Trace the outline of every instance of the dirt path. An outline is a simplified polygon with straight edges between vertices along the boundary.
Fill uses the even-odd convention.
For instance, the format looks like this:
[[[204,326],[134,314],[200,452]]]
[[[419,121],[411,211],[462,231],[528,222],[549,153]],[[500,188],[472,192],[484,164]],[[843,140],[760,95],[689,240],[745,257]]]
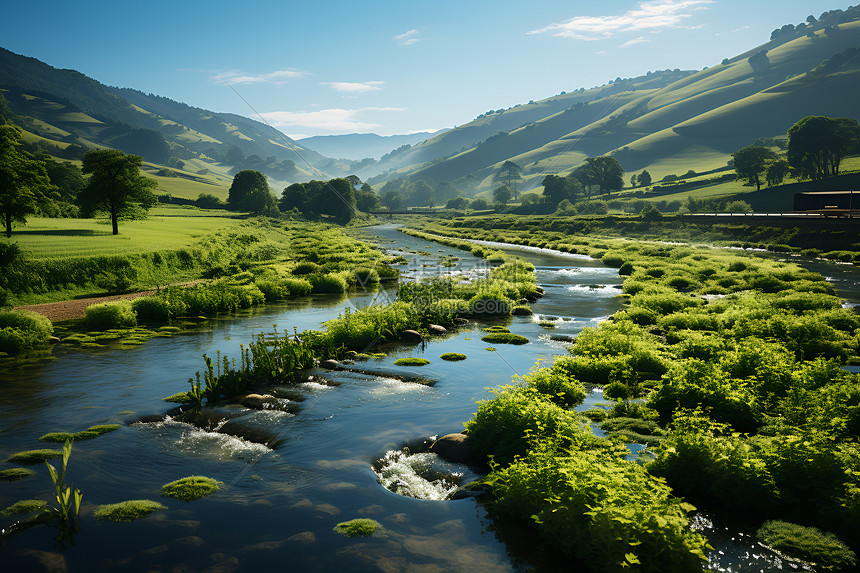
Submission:
[[[75,299],[50,303],[19,306],[14,310],[29,310],[43,315],[53,322],[84,318],[86,307],[94,304],[122,300],[130,300],[157,293],[157,289],[139,292],[116,295],[98,297]],[[205,278],[173,286],[185,286],[205,282]]]

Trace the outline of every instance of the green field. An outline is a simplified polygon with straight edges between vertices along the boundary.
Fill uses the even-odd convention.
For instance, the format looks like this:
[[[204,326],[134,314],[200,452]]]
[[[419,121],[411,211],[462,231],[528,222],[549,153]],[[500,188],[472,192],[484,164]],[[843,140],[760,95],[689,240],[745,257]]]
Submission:
[[[28,258],[37,260],[75,257],[140,253],[181,248],[203,235],[237,226],[243,221],[242,217],[225,211],[208,211],[167,205],[153,208],[146,220],[120,222],[120,234],[115,236],[111,234],[110,220],[106,218],[90,219],[64,219],[30,218],[25,226],[15,226],[11,239],[2,238],[2,242],[17,243]]]

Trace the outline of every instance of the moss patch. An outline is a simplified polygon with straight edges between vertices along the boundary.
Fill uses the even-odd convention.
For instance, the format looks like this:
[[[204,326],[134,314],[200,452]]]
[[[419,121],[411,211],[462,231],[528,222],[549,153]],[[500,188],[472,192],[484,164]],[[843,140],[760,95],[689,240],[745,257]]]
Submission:
[[[164,398],[162,400],[166,402],[176,403],[180,404],[191,403],[195,401],[190,395],[189,392],[180,392]]]
[[[102,434],[94,431],[84,430],[74,434],[74,439],[77,441],[81,441],[93,439],[98,437]]]
[[[382,527],[380,523],[375,520],[367,518],[359,518],[339,523],[332,529],[336,532],[347,537],[372,536],[376,531]]]
[[[10,468],[8,469],[0,470],[0,481],[16,481],[36,474],[33,470],[26,468]]]
[[[0,511],[0,515],[9,516],[21,514],[40,512],[46,509],[48,506],[47,502],[42,500],[21,500],[6,508]]]
[[[825,570],[837,570],[856,565],[856,554],[833,534],[821,531],[813,527],[807,527],[792,523],[776,520],[764,523],[756,533],[756,537],[763,543],[789,556],[822,566]]]
[[[485,332],[494,333],[508,333],[510,332],[508,328],[500,326],[490,326],[484,329]]]
[[[7,461],[27,465],[32,465],[44,462],[45,461],[62,456],[62,452],[60,450],[48,449],[41,449],[39,450],[32,450],[19,452],[10,456]]]
[[[499,332],[486,335],[481,340],[488,343],[521,345],[529,343],[529,339],[523,336],[506,332]]]
[[[410,357],[394,360],[394,364],[398,366],[422,366],[432,363],[428,360],[423,358]]]
[[[459,361],[466,360],[467,356],[465,354],[459,353],[449,352],[451,353],[445,353],[440,356],[441,359],[448,361]]]
[[[201,499],[219,490],[223,483],[207,477],[201,476],[188,476],[164,485],[161,490],[161,495],[167,497],[172,497],[185,502]]]
[[[119,424],[104,424],[102,425],[95,425],[87,428],[86,432],[96,432],[99,436],[119,429],[122,426]]]
[[[157,502],[150,500],[129,500],[114,504],[101,505],[97,507],[94,513],[94,517],[99,520],[105,520],[119,522],[129,522],[143,518],[152,513],[167,509],[167,507]]]
[[[41,441],[59,443],[63,443],[68,440],[75,440],[75,434],[67,432],[52,432],[44,435],[38,438]]]

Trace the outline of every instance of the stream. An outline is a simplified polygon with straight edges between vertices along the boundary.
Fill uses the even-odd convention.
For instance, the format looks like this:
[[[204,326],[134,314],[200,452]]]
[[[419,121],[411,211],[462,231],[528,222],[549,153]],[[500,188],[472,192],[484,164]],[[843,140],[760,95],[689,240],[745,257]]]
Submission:
[[[461,430],[476,409],[476,401],[491,397],[490,390],[567,350],[564,340],[620,310],[620,278],[616,271],[584,256],[513,248],[508,250],[532,262],[546,295],[533,305],[535,317],[515,317],[502,323],[532,341],[524,346],[500,345],[490,352],[479,325],[468,325],[424,345],[387,347],[387,357],[356,364],[379,375],[320,370],[313,381],[288,388],[303,398],[295,411],[236,409],[244,424],[275,433],[279,439],[274,448],[168,419],[158,423],[131,423],[142,416],[165,413],[172,408],[161,398],[188,389],[187,379],[203,368],[202,354],[238,357],[239,347],[260,332],[315,329],[344,310],[394,300],[394,287],[349,295],[304,297],[214,318],[176,336],[153,339],[134,349],[54,347],[51,360],[7,362],[0,366],[0,460],[20,450],[56,447],[36,440],[47,432],[82,430],[94,424],[121,423],[120,429],[93,440],[75,443],[66,477],[84,493],[80,531],[61,550],[55,527],[35,526],[5,540],[0,548],[0,571],[256,571],[276,567],[297,571],[519,571],[525,569],[496,538],[481,506],[472,499],[443,501],[459,484],[475,479],[469,468],[444,463],[433,455],[402,450],[406,444]],[[407,280],[453,272],[468,275],[489,265],[471,254],[402,234],[391,224],[368,229],[384,249],[408,260],[398,267]],[[709,569],[719,571],[777,571],[785,566],[746,537],[698,515],[696,522],[715,546]],[[99,522],[92,517],[93,506],[131,499],[162,501],[169,509],[132,523]],[[159,496],[162,484],[188,475],[205,475],[223,482],[222,490],[207,499],[187,503]],[[22,499],[50,499],[52,482],[43,463],[32,478],[0,484],[0,509]],[[372,537],[347,539],[331,530],[337,523],[359,517],[375,518],[384,528]],[[860,279],[855,267],[836,274],[831,267],[816,270],[839,281],[840,295],[860,301]],[[424,367],[396,367],[394,359],[415,355],[432,361]],[[415,374],[435,381],[431,386],[406,382],[385,374]],[[467,354],[465,362],[445,362],[438,357],[447,351]],[[603,398],[594,391],[578,409],[591,408]],[[0,516],[0,527],[7,527],[16,519]]]

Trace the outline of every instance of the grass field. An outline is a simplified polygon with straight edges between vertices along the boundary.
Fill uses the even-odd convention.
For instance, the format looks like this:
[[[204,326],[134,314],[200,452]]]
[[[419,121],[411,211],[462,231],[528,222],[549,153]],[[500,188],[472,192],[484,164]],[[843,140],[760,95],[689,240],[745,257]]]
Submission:
[[[200,236],[239,225],[244,219],[224,211],[209,211],[169,206],[160,206],[150,210],[149,219],[137,221],[121,221],[119,225],[119,235],[111,235],[110,219],[63,219],[29,218],[26,226],[13,227],[13,237],[0,239],[4,242],[17,243],[29,259],[48,259],[150,252],[186,246]]]

